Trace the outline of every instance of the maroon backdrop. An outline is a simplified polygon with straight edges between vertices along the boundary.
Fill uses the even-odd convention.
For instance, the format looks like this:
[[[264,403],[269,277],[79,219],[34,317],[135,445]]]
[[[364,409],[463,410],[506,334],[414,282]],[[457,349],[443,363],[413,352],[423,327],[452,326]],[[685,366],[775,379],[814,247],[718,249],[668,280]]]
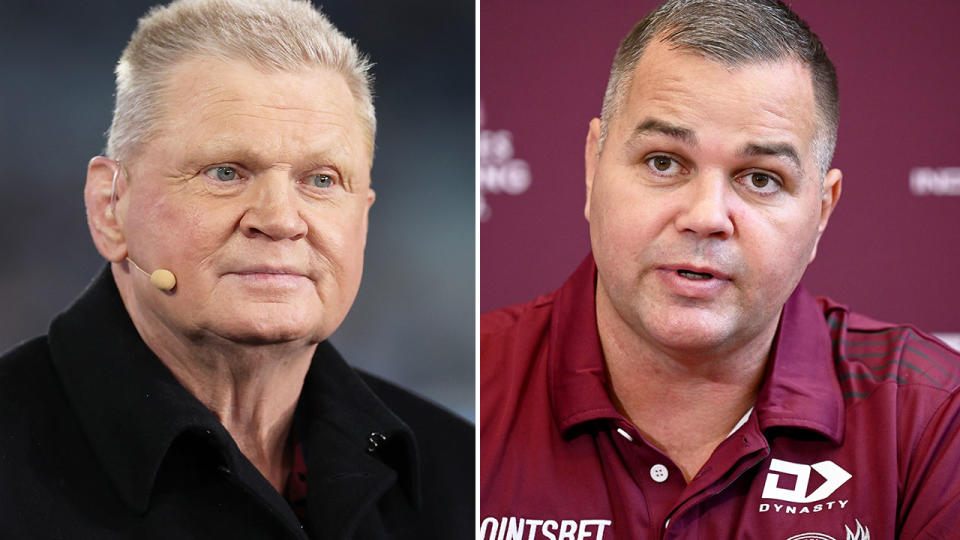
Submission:
[[[803,283],[816,294],[826,295],[882,320],[914,323],[931,332],[960,334],[960,31],[960,1],[915,1],[831,2],[798,0],[791,5],[821,38],[836,65],[840,82],[840,129],[834,165],[844,171],[844,193]],[[583,148],[589,119],[598,116],[610,63],[620,39],[656,1],[482,0],[480,6],[480,96],[482,101],[480,148],[480,312],[529,299],[559,286],[590,247],[584,214]]]

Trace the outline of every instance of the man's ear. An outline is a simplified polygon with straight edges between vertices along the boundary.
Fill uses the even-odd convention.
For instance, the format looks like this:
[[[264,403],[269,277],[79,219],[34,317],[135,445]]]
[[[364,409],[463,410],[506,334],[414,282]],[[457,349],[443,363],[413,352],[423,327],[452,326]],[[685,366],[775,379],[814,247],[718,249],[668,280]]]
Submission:
[[[92,238],[97,249],[103,257],[112,262],[121,262],[127,255],[127,249],[121,220],[117,216],[120,212],[122,195],[126,192],[127,178],[118,162],[102,156],[98,156],[91,159],[88,166],[84,195],[88,225]],[[112,193],[115,204],[110,200]]]
[[[842,190],[842,172],[838,169],[832,169],[827,172],[824,178],[821,191],[820,212],[817,234],[811,254],[809,262],[813,261],[817,252],[817,247],[820,239],[827,226],[829,219],[839,200]]]
[[[369,218],[369,212],[372,206],[375,201],[376,195],[375,191],[371,188],[367,188],[367,192],[365,196],[365,206],[362,210],[363,214],[362,220],[363,238],[363,244],[365,248],[367,238]]]
[[[601,122],[599,118],[594,118],[589,125],[584,154],[585,164],[585,177],[586,199],[584,211],[584,215],[587,221],[590,222],[590,208],[592,187],[598,165],[599,157],[599,142],[601,131]]]

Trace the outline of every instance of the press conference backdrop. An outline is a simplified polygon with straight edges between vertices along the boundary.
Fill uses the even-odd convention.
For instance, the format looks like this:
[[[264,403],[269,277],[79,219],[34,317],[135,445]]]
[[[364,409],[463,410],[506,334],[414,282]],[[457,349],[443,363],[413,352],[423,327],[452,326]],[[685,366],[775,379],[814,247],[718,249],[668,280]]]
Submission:
[[[839,139],[834,164],[844,172],[842,198],[820,245],[817,260],[809,267],[803,282],[814,293],[831,297],[873,317],[888,321],[913,323],[960,346],[960,59],[960,2],[939,0],[830,2],[797,0],[790,3],[820,36],[839,72],[840,98]],[[612,59],[620,40],[641,17],[658,3],[651,0],[526,0],[482,0],[480,12],[480,90],[482,123],[479,140],[480,240],[480,312],[529,299],[559,286],[589,250],[588,226],[583,217],[584,194],[583,151],[588,121],[598,115]]]
[[[469,1],[432,1],[344,0],[323,3],[324,12],[375,61],[375,90],[379,124],[373,182],[378,198],[371,212],[363,282],[352,312],[331,340],[350,362],[405,385],[472,419],[474,399],[474,230],[474,3]],[[88,159],[102,152],[112,112],[113,67],[138,19],[155,1],[144,0],[67,2],[63,1],[5,0],[0,18],[0,161],[2,168],[0,216],[0,351],[46,331],[48,322],[76,296],[104,264],[88,236],[81,193]]]

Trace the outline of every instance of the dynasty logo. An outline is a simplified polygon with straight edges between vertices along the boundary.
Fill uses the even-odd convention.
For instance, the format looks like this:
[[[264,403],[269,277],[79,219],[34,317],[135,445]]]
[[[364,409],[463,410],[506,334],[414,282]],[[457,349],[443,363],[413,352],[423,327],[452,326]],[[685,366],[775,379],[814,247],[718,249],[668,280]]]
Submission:
[[[761,503],[759,512],[771,511],[792,514],[801,514],[843,508],[848,504],[849,500],[826,500],[839,488],[853,476],[832,461],[822,461],[811,465],[801,464],[772,458],[761,497],[796,504]],[[813,471],[824,480],[813,491],[809,491]]]

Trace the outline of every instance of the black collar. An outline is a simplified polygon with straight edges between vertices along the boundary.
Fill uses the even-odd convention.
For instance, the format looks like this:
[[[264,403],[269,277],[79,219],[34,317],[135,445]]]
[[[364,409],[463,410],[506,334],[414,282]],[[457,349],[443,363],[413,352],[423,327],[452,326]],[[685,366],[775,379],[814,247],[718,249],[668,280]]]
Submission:
[[[48,335],[53,363],[92,448],[124,501],[138,513],[146,512],[158,471],[173,443],[185,433],[194,433],[218,450],[224,466],[237,470],[254,470],[218,419],[179,383],[141,339],[125,309],[108,265],[74,303],[53,321]],[[340,507],[385,491],[397,480],[414,505],[419,500],[416,444],[411,430],[377,398],[354,369],[348,366],[328,341],[317,346],[297,409],[297,424],[306,453],[309,491],[308,506],[312,522],[319,518],[335,531],[350,528]],[[386,442],[371,450],[368,438],[373,432],[384,435]]]

